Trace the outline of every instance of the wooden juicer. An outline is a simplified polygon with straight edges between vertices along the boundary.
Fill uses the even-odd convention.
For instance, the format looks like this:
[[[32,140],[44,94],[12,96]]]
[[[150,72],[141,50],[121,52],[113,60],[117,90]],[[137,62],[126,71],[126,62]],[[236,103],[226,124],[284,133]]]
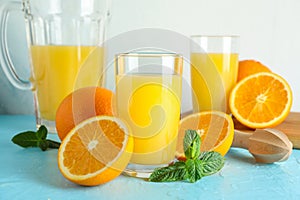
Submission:
[[[276,129],[257,129],[253,132],[243,131],[239,130],[235,130],[234,141],[233,139],[232,147],[238,147],[246,149],[251,153],[257,162],[262,163],[268,163],[279,162],[284,161],[288,159],[292,151],[293,145],[290,141],[288,137],[282,132]]]

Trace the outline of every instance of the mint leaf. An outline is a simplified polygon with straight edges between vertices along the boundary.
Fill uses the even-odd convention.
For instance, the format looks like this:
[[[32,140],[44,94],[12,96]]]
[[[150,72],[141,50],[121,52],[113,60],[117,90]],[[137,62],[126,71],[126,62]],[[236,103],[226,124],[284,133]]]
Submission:
[[[45,140],[47,136],[48,132],[47,128],[43,125],[42,126],[41,125],[36,133],[38,138],[38,139],[43,140]]]
[[[25,131],[27,132],[23,132],[16,135],[12,138],[12,142],[20,146],[25,148],[30,147],[36,147],[37,145],[38,138],[37,137],[36,132],[30,131]]]
[[[61,143],[51,140],[48,139],[46,140],[48,144],[48,148],[52,148],[57,149],[59,148]]]
[[[224,167],[225,159],[220,153],[211,151],[212,152],[202,152],[199,157],[198,160],[200,161],[202,170],[203,176],[207,176],[215,173],[222,169],[223,165]]]
[[[194,159],[188,159],[185,164],[188,176],[189,177],[187,177],[190,182],[192,182],[192,183],[197,181],[203,177],[202,167],[201,165],[201,161],[197,159],[193,160]]]
[[[40,126],[36,133],[38,139],[37,144],[38,147],[43,151],[44,151],[48,148],[48,144],[46,140],[46,139],[48,132],[47,128],[46,127],[42,125],[43,126]]]
[[[185,133],[184,141],[183,142],[184,152],[187,159],[192,159],[197,158],[200,154],[200,149],[201,141],[200,137],[195,130],[186,130]]]
[[[156,182],[167,182],[185,180],[186,178],[186,170],[185,163],[181,161],[177,162],[172,165],[169,165],[169,166],[157,169],[150,175],[149,180],[149,181]]]

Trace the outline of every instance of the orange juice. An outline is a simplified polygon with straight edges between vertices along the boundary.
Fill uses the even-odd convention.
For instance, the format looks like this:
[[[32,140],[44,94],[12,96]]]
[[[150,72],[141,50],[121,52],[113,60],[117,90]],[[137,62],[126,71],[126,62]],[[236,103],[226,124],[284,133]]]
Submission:
[[[56,111],[59,105],[64,98],[75,89],[82,87],[98,85],[100,76],[102,75],[103,55],[103,48],[95,46],[30,46],[31,53],[32,67],[32,76],[31,81],[33,84],[37,94],[39,111],[42,118],[48,120],[55,120]]]
[[[194,112],[202,111],[207,110],[217,110],[227,112],[229,112],[227,103],[229,95],[231,90],[235,84],[237,79],[238,67],[238,54],[234,53],[191,53],[191,81],[193,92],[193,106]]]
[[[132,130],[134,138],[134,151],[130,163],[142,164],[147,165],[168,163],[174,159],[177,138],[178,126],[180,118],[181,86],[181,75],[156,75],[152,74],[142,75],[127,74],[125,75],[117,75],[117,86],[116,90],[117,100],[118,115],[128,123]]]

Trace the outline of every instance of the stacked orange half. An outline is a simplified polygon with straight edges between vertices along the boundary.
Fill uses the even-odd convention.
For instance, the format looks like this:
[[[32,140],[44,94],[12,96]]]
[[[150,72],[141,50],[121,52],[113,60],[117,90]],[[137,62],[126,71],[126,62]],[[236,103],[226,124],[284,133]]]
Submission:
[[[217,111],[204,111],[206,112],[195,113],[187,116],[183,118],[180,122],[180,128],[179,128],[176,157],[180,160],[185,159],[183,147],[183,140],[186,130],[190,129],[192,130],[196,130],[201,138],[201,151],[215,151],[219,153],[224,156],[229,150],[233,140],[234,132],[234,128],[233,121],[231,117],[225,113]]]

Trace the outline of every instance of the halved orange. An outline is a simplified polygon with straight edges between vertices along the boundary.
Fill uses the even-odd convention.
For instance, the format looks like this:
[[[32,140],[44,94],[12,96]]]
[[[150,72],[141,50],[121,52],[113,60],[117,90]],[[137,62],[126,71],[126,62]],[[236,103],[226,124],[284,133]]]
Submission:
[[[183,140],[186,130],[190,129],[192,130],[196,130],[201,138],[201,151],[215,151],[219,153],[224,156],[229,150],[233,140],[234,132],[234,127],[232,118],[227,114],[222,112],[216,111],[204,111],[206,112],[195,113],[187,116],[183,118],[180,122],[180,126],[178,134],[178,139],[176,151],[176,156],[179,160],[185,158],[184,154],[183,145]]]
[[[261,72],[249,76],[240,81],[233,89],[230,96],[229,101],[229,105],[232,113],[236,118],[239,122],[248,127],[253,128],[262,128],[273,127],[281,123],[288,115],[290,111],[292,104],[292,92],[290,87],[286,80],[274,73],[268,72]]]
[[[62,142],[58,152],[58,165],[60,170],[64,177],[73,182],[82,185],[91,186],[105,183],[117,177],[126,167],[130,160],[133,149],[133,139],[130,133],[131,133],[127,125],[118,118],[109,116],[95,116],[84,121],[75,126],[67,135]]]

